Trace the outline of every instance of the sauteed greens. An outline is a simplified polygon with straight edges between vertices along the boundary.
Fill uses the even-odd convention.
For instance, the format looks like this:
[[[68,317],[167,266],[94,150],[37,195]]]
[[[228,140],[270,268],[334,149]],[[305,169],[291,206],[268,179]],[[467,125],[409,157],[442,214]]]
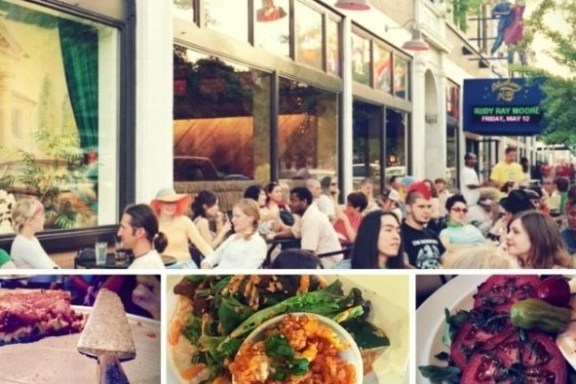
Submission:
[[[371,303],[363,298],[361,291],[355,287],[345,294],[340,279],[328,284],[320,276],[256,275],[247,275],[233,276],[191,276],[183,278],[175,287],[174,292],[190,299],[191,309],[186,317],[180,333],[196,348],[192,358],[192,365],[205,366],[208,370],[208,381],[223,377],[230,377],[226,366],[232,359],[249,333],[265,321],[281,314],[299,312],[319,314],[330,318],[341,324],[352,336],[361,350],[383,347],[389,345],[389,340],[385,333],[367,320],[371,309]]]

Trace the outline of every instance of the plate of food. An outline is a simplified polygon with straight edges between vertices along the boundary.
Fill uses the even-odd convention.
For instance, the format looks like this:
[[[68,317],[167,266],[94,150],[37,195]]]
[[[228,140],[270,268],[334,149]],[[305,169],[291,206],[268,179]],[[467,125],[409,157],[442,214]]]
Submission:
[[[569,329],[573,315],[570,300],[570,289],[566,278],[561,276],[516,275],[461,275],[452,279],[431,295],[418,309],[416,314],[417,384],[441,383],[536,383],[567,384],[571,369],[558,341],[570,336],[575,340]]]
[[[93,312],[93,307],[76,306],[70,305],[70,292],[62,290],[17,289],[13,290],[0,290],[0,334],[0,382],[5,383],[32,384],[48,384],[53,383],[72,384],[94,381],[97,369],[97,360],[86,356],[79,352],[77,346],[88,320]],[[160,322],[131,314],[126,314],[135,348],[135,357],[121,363],[122,368],[131,383],[148,384],[156,384],[160,382]]]
[[[301,316],[321,316],[326,327],[333,329],[329,324],[340,325],[351,338],[349,353],[357,347],[361,350],[363,377],[356,382],[366,384],[407,383],[408,347],[408,276],[402,276],[308,276],[272,275],[178,276],[170,275],[167,280],[168,340],[168,382],[172,384],[197,383],[233,383],[232,368],[242,366],[241,347],[253,337],[253,332],[261,332],[261,325],[295,312]],[[314,360],[318,355],[305,348],[307,352],[299,351],[293,345],[298,358],[302,352],[308,359],[310,367],[314,365]],[[277,369],[265,365],[263,376],[271,380]],[[344,333],[337,333],[338,337],[329,338],[335,345],[346,340]],[[354,360],[352,355],[343,355],[342,359],[351,365]],[[307,369],[298,374],[311,374]],[[256,382],[268,383],[273,381],[261,380]],[[290,382],[282,380],[273,382]]]

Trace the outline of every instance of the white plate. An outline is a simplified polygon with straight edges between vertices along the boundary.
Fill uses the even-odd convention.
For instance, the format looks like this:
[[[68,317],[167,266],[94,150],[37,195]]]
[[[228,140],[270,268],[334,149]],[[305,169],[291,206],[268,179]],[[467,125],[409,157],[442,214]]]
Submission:
[[[95,380],[97,368],[97,360],[79,353],[76,348],[80,333],[47,337],[34,342],[5,345],[0,348],[0,383],[37,384],[51,384],[55,383],[64,384],[91,383]],[[136,348],[136,356],[133,360],[122,361],[122,367],[132,384],[159,384],[161,379],[160,336],[160,322],[139,316],[127,314]],[[76,312],[89,314],[93,308],[82,306],[72,306]]]
[[[442,343],[442,336],[444,332],[445,322],[444,308],[447,308],[452,314],[459,309],[470,310],[473,305],[473,295],[477,290],[478,285],[485,281],[490,275],[459,275],[450,280],[431,295],[416,311],[416,371],[416,382],[420,384],[428,384],[432,383],[421,375],[417,367],[423,365],[446,365],[446,363],[438,360],[433,356],[443,351],[449,352],[449,348]]]
[[[338,279],[342,281],[344,291],[348,292],[353,286],[362,289],[364,297],[372,302],[372,309],[370,321],[387,332],[391,345],[374,361],[374,371],[364,377],[363,384],[403,384],[408,383],[407,369],[408,365],[409,335],[409,312],[408,308],[409,282],[407,275],[348,275],[344,276],[330,275],[321,275],[328,282]],[[167,324],[169,324],[176,308],[177,298],[172,289],[183,276],[168,275],[167,280]],[[168,384],[186,384],[177,371],[173,362],[171,349],[168,345],[168,354],[167,374]]]

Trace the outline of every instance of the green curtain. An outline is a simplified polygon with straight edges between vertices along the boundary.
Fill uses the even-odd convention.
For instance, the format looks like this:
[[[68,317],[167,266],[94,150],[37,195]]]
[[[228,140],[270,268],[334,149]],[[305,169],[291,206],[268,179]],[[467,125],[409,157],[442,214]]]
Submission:
[[[60,19],[58,24],[67,87],[79,134],[81,147],[86,150],[98,150],[98,113],[99,109],[98,100],[98,33],[95,28],[65,19]]]

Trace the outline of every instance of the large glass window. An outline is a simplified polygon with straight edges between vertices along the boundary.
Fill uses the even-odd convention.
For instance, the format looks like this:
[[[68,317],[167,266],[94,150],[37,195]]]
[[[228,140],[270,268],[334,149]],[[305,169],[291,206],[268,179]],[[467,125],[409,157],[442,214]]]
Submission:
[[[303,83],[282,78],[280,82],[279,148],[279,174],[281,179],[289,180],[313,177],[319,180],[326,176],[335,176],[337,169],[337,94],[322,90]]]
[[[228,62],[216,57],[208,56],[180,46],[174,46],[174,62],[175,80],[180,84],[174,95],[174,152],[175,156],[174,181],[232,180],[247,180],[254,179],[260,182],[267,182],[270,174],[270,75],[239,64]]]
[[[340,74],[340,42],[339,23],[331,19],[327,19],[326,27],[327,33],[327,71],[332,74],[339,76]]]
[[[354,189],[358,189],[363,178],[368,177],[372,177],[375,182],[375,192],[379,195],[381,182],[380,177],[381,173],[382,139],[382,115],[383,107],[356,101],[353,105],[353,185]]]
[[[118,31],[114,28],[26,2],[0,1],[0,34],[3,42],[0,54],[0,101],[2,108],[0,115],[0,189],[17,200],[23,198],[37,198],[45,205],[46,215],[45,229],[88,227],[116,223],[118,215],[118,165],[117,150],[118,124]],[[3,206],[1,231],[10,232],[9,214]]]
[[[296,38],[296,60],[319,69],[323,68],[322,42],[323,38],[322,17],[320,13],[297,1],[295,2]]]
[[[447,158],[446,177],[451,186],[456,186],[457,171],[457,156],[459,124],[460,111],[459,110],[459,87],[455,84],[449,83],[446,91],[447,113]]]
[[[254,42],[255,46],[260,46],[273,53],[282,56],[290,56],[290,44],[289,19],[288,14],[290,7],[290,0],[262,0],[260,1],[255,1],[256,6],[254,12],[255,27]],[[227,1],[227,3],[235,3],[235,1]],[[227,16],[227,12],[223,15]],[[239,0],[238,3],[243,3]]]
[[[362,37],[356,34],[352,34],[352,77],[354,81],[367,85],[370,85],[370,40]]]
[[[391,71],[392,55],[390,50],[379,45],[375,45],[374,54],[374,83],[375,88],[386,93],[391,93]]]
[[[409,78],[409,74],[408,61],[397,56],[396,55],[394,66],[394,94],[395,96],[403,99],[407,99],[409,94],[409,84],[408,80]]]
[[[225,34],[235,39],[248,42],[248,9],[246,3],[241,1],[217,0],[203,0],[203,11],[202,18],[204,26]]]
[[[391,109],[386,109],[386,147],[387,161],[385,175],[388,180],[393,175],[404,176],[407,172],[407,142],[406,138],[407,130],[406,124],[407,114],[402,112]]]

